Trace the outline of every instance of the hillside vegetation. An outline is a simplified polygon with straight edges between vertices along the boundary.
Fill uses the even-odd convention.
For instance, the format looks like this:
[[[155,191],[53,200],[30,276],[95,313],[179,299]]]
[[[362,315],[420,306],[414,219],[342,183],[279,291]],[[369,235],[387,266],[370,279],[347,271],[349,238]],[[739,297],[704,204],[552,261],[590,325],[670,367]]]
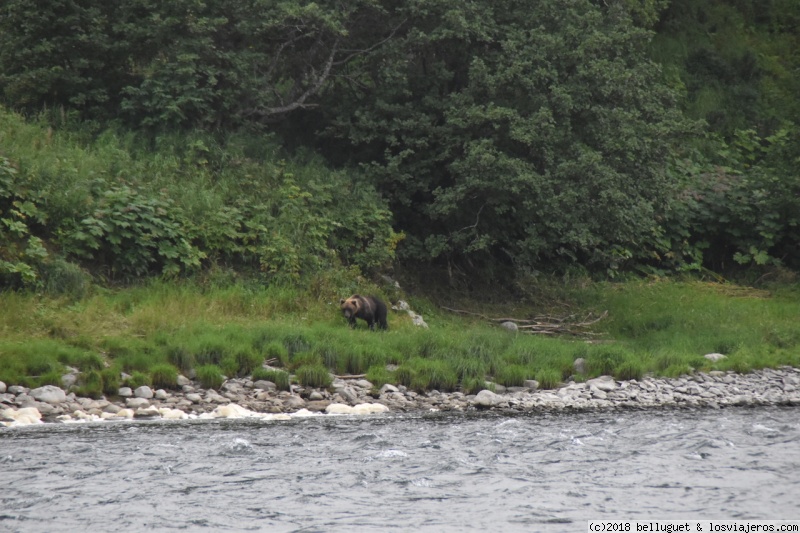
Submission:
[[[301,367],[369,375],[377,383],[392,379],[412,387],[475,390],[487,376],[505,384],[535,377],[552,385],[570,376],[575,357],[596,361],[590,371],[635,376],[647,371],[672,374],[707,366],[702,353],[718,351],[730,356],[719,367],[739,369],[797,363],[796,271],[800,268],[800,5],[790,0],[669,0],[421,1],[283,2],[208,0],[57,1],[7,0],[0,17],[0,380],[48,383],[68,364],[96,374],[83,387],[113,390],[121,371],[152,381],[154,365],[164,374],[201,368],[210,376],[251,373],[266,357],[292,373]],[[396,314],[391,332],[374,336],[344,329],[334,301],[356,292],[373,292],[388,300],[409,299],[436,328],[420,331]],[[440,308],[453,300],[480,314],[585,316],[610,311],[585,338],[543,338],[511,334]],[[723,280],[731,278],[770,292],[739,290]]]

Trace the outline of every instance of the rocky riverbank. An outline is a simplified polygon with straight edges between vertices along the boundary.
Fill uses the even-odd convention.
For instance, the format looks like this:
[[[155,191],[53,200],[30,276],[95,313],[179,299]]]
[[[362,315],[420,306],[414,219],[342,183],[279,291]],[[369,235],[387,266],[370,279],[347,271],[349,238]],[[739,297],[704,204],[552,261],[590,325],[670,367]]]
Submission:
[[[235,379],[227,380],[218,390],[204,389],[184,376],[179,378],[180,391],[151,390],[147,385],[136,389],[121,388],[117,397],[102,399],[81,398],[58,387],[48,386],[32,389],[0,383],[0,427],[43,422],[64,422],[133,419],[175,419],[221,417],[255,417],[279,419],[314,414],[363,414],[388,412],[433,411],[460,411],[488,409],[530,412],[549,410],[588,410],[621,408],[682,407],[718,408],[747,405],[785,405],[800,406],[800,368],[782,367],[777,369],[765,369],[746,374],[716,371],[694,374],[673,379],[651,377],[621,382],[605,376],[578,383],[572,381],[555,390],[537,390],[535,382],[528,382],[529,387],[505,388],[495,384],[495,391],[483,390],[476,395],[434,392],[418,393],[401,386],[385,385],[378,390],[365,379],[336,379],[330,390],[306,389],[296,386],[290,391],[277,391],[272,382]]]

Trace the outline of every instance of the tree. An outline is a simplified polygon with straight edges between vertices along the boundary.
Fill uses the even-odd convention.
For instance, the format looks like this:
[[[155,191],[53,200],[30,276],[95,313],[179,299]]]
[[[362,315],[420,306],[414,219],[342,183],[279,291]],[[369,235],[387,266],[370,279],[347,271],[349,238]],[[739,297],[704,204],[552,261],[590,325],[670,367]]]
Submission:
[[[662,83],[659,68],[644,55],[650,34],[634,25],[621,4],[603,8],[585,0],[472,2],[467,4],[438,0],[396,5],[391,16],[409,21],[401,35],[362,60],[359,78],[342,80],[327,102],[320,114],[331,138],[345,139],[353,146],[351,162],[362,163],[390,201],[399,226],[410,234],[406,254],[418,258],[487,265],[506,264],[522,271],[558,262],[578,262],[594,268],[614,268],[637,253],[657,229],[656,215],[664,205],[672,187],[663,168],[671,145],[689,130],[677,107],[677,96]]]

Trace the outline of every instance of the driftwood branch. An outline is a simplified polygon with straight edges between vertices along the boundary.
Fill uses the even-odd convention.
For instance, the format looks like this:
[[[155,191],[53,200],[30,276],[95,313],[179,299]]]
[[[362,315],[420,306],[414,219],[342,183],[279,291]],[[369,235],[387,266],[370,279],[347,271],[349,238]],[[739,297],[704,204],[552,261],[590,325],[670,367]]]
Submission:
[[[609,311],[605,311],[596,317],[591,313],[580,319],[573,315],[563,317],[545,316],[539,316],[531,318],[518,318],[510,317],[494,318],[478,313],[441,306],[448,311],[465,315],[474,316],[493,323],[512,322],[517,325],[517,331],[528,334],[542,334],[547,335],[564,334],[578,336],[591,336],[599,334],[586,329],[607,317]]]

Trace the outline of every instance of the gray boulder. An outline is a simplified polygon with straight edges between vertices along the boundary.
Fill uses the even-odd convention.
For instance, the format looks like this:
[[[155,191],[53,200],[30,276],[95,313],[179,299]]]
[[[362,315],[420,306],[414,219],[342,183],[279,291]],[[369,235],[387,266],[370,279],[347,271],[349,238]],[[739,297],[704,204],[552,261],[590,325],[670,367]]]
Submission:
[[[716,362],[720,360],[728,358],[723,354],[719,353],[709,353],[704,355],[704,358],[713,362]]]
[[[515,322],[511,321],[505,321],[500,324],[501,326],[502,327],[510,331],[515,332],[519,330],[518,326]]]
[[[0,382],[0,394],[2,394],[6,393],[7,389],[7,387],[5,383],[1,381]]]
[[[272,391],[276,390],[276,386],[273,382],[265,380],[259,380],[253,383],[253,388],[268,391]]]
[[[118,395],[123,398],[129,398],[133,396],[133,392],[131,388],[129,387],[122,387],[118,389]]]
[[[575,373],[580,374],[585,374],[585,368],[586,362],[584,358],[579,358],[574,361],[573,366]]]
[[[65,402],[67,400],[66,393],[61,388],[50,385],[45,385],[45,386],[34,389],[30,391],[29,395],[37,401],[55,405]]]
[[[128,398],[126,401],[126,407],[133,409],[137,409],[150,406],[149,400],[141,397],[135,398]]]
[[[606,392],[610,392],[617,389],[617,384],[612,376],[600,376],[600,377],[592,379],[586,381],[586,385],[591,388],[594,387],[601,391]]]
[[[155,396],[152,390],[149,386],[144,385],[137,388],[134,392],[134,396],[137,398],[151,399]]]
[[[505,401],[503,397],[488,390],[483,389],[478,393],[473,401],[473,405],[477,407],[489,408],[497,406],[501,404]]]

